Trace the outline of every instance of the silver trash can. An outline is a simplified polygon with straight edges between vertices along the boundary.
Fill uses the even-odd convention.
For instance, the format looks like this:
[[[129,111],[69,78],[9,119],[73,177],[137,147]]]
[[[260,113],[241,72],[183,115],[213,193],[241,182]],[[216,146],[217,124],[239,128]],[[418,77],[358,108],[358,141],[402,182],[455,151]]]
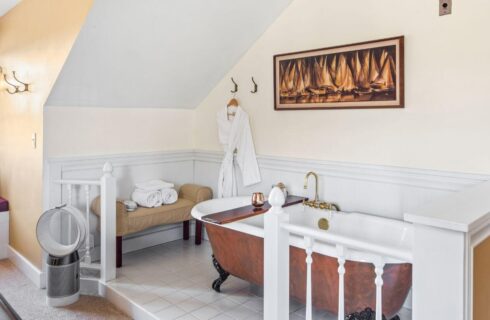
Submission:
[[[47,281],[47,305],[55,307],[68,305],[75,302],[79,299],[80,285],[80,261],[78,251],[76,251],[67,256],[59,257],[48,255],[46,263]]]

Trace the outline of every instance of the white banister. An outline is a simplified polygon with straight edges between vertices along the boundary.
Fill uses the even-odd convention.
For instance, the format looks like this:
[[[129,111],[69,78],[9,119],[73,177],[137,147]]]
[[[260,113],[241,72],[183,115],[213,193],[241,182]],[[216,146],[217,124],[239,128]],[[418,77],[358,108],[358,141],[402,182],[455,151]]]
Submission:
[[[264,319],[269,320],[284,320],[289,319],[289,235],[287,231],[280,227],[281,223],[286,222],[288,217],[282,207],[286,201],[283,193],[279,188],[275,187],[271,192],[269,198],[269,202],[272,207],[264,216]]]
[[[86,219],[87,223],[86,236],[85,242],[86,240],[85,246],[86,252],[85,250],[84,261],[85,263],[89,264],[91,263],[90,246],[90,185],[85,185],[84,188],[85,193],[86,211]]]
[[[305,320],[312,320],[314,311],[313,306],[313,260],[314,248],[323,249],[325,245],[334,249],[332,257],[337,258],[338,266],[338,320],[344,320],[346,316],[345,288],[346,261],[350,259],[359,259],[360,252],[364,263],[373,263],[376,276],[374,280],[376,289],[376,320],[383,320],[383,300],[382,294],[384,266],[389,259],[396,259],[411,263],[413,258],[410,248],[404,249],[392,247],[390,243],[380,243],[362,240],[322,230],[312,227],[308,223],[297,223],[289,222],[289,214],[282,207],[285,202],[284,195],[280,189],[275,187],[268,198],[272,208],[264,216],[264,320],[282,320],[289,319],[289,272],[290,264],[289,257],[290,235],[294,235],[294,242],[299,235],[303,240],[303,244],[306,254],[306,303]]]
[[[374,262],[375,268],[375,272],[376,276],[375,280],[376,290],[376,320],[382,320],[382,291],[383,281],[382,276],[384,272],[384,268],[385,264],[382,258],[383,257],[377,257],[375,264]]]
[[[345,314],[345,299],[344,286],[345,264],[345,260],[346,262],[345,255],[345,247],[341,245],[337,245],[336,247],[337,251],[338,259],[339,268],[338,266],[339,281],[338,304],[338,320],[344,320]]]
[[[313,259],[312,257],[314,240],[311,237],[305,236],[304,239],[306,255],[307,280],[306,289],[306,314],[305,316],[306,320],[312,320],[312,267]]]
[[[112,173],[113,169],[112,165],[110,163],[106,163],[103,168],[103,175],[100,181],[101,191],[101,281],[106,282],[116,278],[116,180]]]

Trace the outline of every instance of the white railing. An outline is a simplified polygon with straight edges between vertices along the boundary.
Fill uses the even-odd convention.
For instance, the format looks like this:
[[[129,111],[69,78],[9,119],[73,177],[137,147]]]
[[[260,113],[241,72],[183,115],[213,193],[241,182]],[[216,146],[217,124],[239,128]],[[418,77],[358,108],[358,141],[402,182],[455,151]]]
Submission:
[[[270,194],[269,201],[271,208],[264,217],[264,319],[271,320],[280,320],[289,319],[289,265],[290,261],[289,256],[290,234],[304,238],[304,248],[306,252],[306,315],[306,320],[311,320],[313,315],[312,280],[312,266],[314,262],[312,256],[314,249],[315,243],[324,243],[336,248],[336,256],[338,263],[339,289],[338,310],[338,320],[345,320],[345,297],[344,286],[345,262],[351,257],[351,253],[362,252],[366,262],[372,263],[376,275],[375,279],[376,293],[376,320],[382,320],[382,298],[383,274],[385,263],[389,257],[409,262],[413,261],[411,251],[396,250],[387,246],[367,242],[319,231],[315,229],[289,223],[288,215],[282,207],[286,201],[280,189],[274,188]]]
[[[76,187],[80,188],[84,191],[85,213],[88,228],[86,238],[85,253],[81,260],[88,265],[92,263],[90,238],[90,194],[91,188],[96,188],[100,187],[101,204],[100,225],[101,234],[100,253],[100,280],[106,282],[116,278],[116,182],[112,173],[113,169],[111,163],[106,163],[103,167],[103,176],[98,180],[59,180],[54,182],[66,187],[67,193],[67,204],[73,205],[73,192]],[[67,223],[66,237],[71,241],[72,232],[72,225],[70,219]]]

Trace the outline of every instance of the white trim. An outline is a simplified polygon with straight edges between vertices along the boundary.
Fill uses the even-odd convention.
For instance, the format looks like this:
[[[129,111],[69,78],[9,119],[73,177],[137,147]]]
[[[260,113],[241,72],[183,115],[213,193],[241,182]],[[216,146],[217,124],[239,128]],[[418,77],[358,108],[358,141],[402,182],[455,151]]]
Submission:
[[[8,254],[9,232],[9,211],[2,211],[4,212],[0,212],[0,260],[8,258]]]
[[[41,288],[45,288],[45,279],[44,275],[39,268],[34,265],[26,258],[21,254],[9,245],[8,251],[9,249],[9,260],[29,279],[34,283],[36,287]]]
[[[467,186],[490,180],[490,175],[423,169],[418,169],[403,167],[365,164],[335,161],[306,159],[263,155],[257,156],[260,167],[266,169],[296,173],[302,173],[312,170],[321,175],[358,180],[426,188],[450,191],[457,191]],[[221,163],[223,154],[221,151],[197,150],[181,150],[123,154],[65,157],[54,157],[47,160],[50,167],[57,171],[60,170],[65,172],[100,168],[105,162],[110,161],[115,168],[130,165],[143,165],[187,161]]]
[[[451,191],[458,191],[467,186],[473,185],[490,180],[490,175],[466,173],[424,169],[417,169],[405,167],[364,164],[345,162],[322,160],[316,160],[274,156],[258,155],[257,158],[260,167],[265,169],[295,173],[304,173],[312,170],[320,175],[334,177],[358,180],[409,186],[432,189]],[[223,153],[219,151],[214,151],[194,150],[194,160],[202,162],[221,163],[222,159]]]
[[[139,320],[157,320],[158,318],[146,310],[141,306],[134,302],[128,297],[106,284],[100,281],[99,285],[99,289],[100,295],[104,297],[116,306],[120,310],[131,318]]]
[[[47,159],[49,166],[58,165],[63,172],[75,171],[102,168],[100,167],[106,162],[110,162],[114,168],[131,165],[144,165],[162,163],[188,161],[194,161],[194,150],[177,150],[175,151],[145,152],[141,153],[116,154],[112,155],[77,156],[71,157],[55,157]]]

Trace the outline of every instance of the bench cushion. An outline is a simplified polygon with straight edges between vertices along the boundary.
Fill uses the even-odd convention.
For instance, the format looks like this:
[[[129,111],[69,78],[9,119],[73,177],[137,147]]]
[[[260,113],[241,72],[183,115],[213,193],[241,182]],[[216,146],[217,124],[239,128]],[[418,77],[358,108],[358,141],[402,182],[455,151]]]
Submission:
[[[192,219],[191,211],[195,203],[186,199],[179,198],[176,203],[169,205],[165,205],[154,208],[139,208],[132,212],[128,212],[128,224],[127,233],[133,233],[138,232],[159,225],[176,223]]]
[[[176,223],[192,219],[191,212],[194,205],[202,201],[208,200],[212,198],[212,190],[208,187],[201,186],[193,184],[184,184],[179,191],[179,198],[176,203],[169,205],[165,205],[155,208],[148,208],[138,207],[138,209],[128,213],[122,200],[117,200],[116,206],[117,224],[117,236],[123,236],[141,231],[153,227],[166,224]],[[100,195],[92,201],[91,209],[94,214],[100,216]]]

